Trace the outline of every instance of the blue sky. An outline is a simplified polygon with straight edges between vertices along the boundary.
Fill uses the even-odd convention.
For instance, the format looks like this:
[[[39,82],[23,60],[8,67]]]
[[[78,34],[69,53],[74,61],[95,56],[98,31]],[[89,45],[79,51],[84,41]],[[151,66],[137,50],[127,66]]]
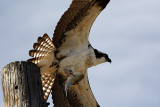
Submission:
[[[89,78],[92,90],[99,104],[103,107],[160,107],[160,12],[160,0],[111,0],[109,4],[105,10],[101,13],[95,22],[91,30],[90,37],[90,41],[93,46],[99,50],[107,53],[112,60],[112,64],[106,63],[93,67],[89,69]],[[1,52],[0,53],[0,70],[6,65],[11,62],[18,61],[22,61],[29,59],[28,51],[32,48],[33,43],[36,42],[38,36],[42,36],[45,32],[52,38],[53,33],[56,25],[59,19],[64,12],[69,6],[72,0],[46,0],[37,0],[33,1],[29,0],[26,1],[22,0],[21,1],[17,0],[12,1],[10,0],[0,0],[0,37],[1,35],[0,48]],[[0,81],[0,106],[3,107],[2,87]]]

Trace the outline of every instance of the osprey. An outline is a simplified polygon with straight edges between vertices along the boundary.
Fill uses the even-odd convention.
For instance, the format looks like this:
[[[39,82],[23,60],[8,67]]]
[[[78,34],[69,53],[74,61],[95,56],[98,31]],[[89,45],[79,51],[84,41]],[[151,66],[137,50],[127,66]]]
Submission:
[[[61,77],[65,80],[64,85],[66,96],[68,96],[66,92],[71,90],[74,91],[77,95],[79,101],[86,98],[86,95],[81,95],[83,96],[78,95],[78,91],[84,92],[86,94],[92,96],[87,98],[93,101],[90,104],[91,107],[98,105],[95,99],[89,86],[88,79],[87,69],[90,67],[106,62],[110,62],[111,64],[111,60],[106,53],[101,52],[96,49],[94,49],[91,45],[88,40],[91,27],[96,18],[109,2],[109,0],[73,0],[69,8],[62,16],[55,29],[54,34],[52,40],[51,40],[47,34],[45,34],[41,37],[38,38],[37,43],[34,43],[33,47],[34,49],[29,51],[29,55],[34,58],[27,60],[36,64],[40,69],[42,77],[41,76],[45,102],[47,100],[54,83],[55,78],[57,74],[63,76]],[[89,106],[85,102],[81,101],[81,104],[85,106]],[[77,88],[75,88],[77,84],[83,89]]]

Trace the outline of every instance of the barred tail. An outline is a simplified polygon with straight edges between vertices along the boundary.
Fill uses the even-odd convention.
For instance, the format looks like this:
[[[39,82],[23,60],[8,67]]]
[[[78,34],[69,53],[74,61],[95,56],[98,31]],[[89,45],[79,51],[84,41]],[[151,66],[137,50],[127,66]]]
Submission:
[[[56,72],[46,73],[42,73],[43,72],[47,72],[54,71],[56,70],[52,70],[55,68],[49,68],[49,64],[51,64],[54,60],[54,55],[53,57],[54,53],[55,49],[56,49],[53,43],[47,34],[45,34],[41,37],[38,37],[37,41],[38,42],[33,44],[33,50],[30,50],[29,52],[29,56],[33,57],[32,58],[27,60],[27,61],[35,63],[40,69],[41,70],[41,77],[43,90],[44,98],[44,99],[46,102],[48,98],[53,85],[56,74]]]
[[[30,50],[29,52],[29,56],[34,57],[30,59],[28,61],[32,62],[36,64],[38,64],[43,58],[44,57],[50,52],[54,51],[55,49],[55,47],[53,43],[47,34],[45,34],[41,37],[38,37],[37,42],[38,43],[34,43],[33,46],[34,50]]]
[[[56,74],[43,74],[41,78],[42,82],[43,92],[44,97],[44,101],[48,101],[47,100],[51,91],[52,87],[53,86]]]

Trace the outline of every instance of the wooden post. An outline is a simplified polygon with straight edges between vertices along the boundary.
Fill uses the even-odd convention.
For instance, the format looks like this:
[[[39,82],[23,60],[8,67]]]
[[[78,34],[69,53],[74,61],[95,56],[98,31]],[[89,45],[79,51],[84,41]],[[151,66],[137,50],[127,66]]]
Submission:
[[[4,107],[48,107],[46,103],[44,102],[43,95],[41,80],[41,77],[39,68],[34,64],[30,62],[13,62],[15,63],[11,63],[4,67],[1,72],[2,85],[3,93]]]

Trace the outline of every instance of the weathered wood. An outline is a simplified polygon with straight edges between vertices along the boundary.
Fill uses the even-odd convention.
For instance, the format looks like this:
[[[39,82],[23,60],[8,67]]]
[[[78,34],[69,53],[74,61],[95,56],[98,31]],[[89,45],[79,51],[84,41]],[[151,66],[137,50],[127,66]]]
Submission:
[[[44,101],[43,97],[43,93],[42,88],[40,71],[38,67],[34,64],[30,62],[15,62],[9,64],[2,69],[1,74],[2,83],[3,93],[4,107],[47,107],[47,105]]]

